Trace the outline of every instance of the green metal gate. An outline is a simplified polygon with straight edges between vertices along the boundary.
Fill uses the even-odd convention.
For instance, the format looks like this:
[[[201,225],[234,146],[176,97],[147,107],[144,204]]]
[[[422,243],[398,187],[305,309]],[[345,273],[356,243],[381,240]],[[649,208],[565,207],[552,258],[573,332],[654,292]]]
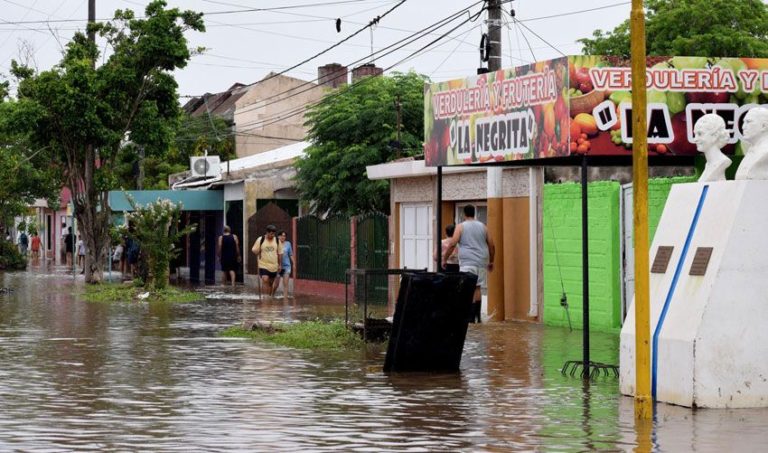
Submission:
[[[345,272],[350,266],[350,253],[351,235],[349,218],[341,216],[332,216],[322,220],[313,215],[297,218],[297,236],[296,240],[297,266],[297,278],[341,283],[345,283]]]
[[[356,268],[361,269],[388,269],[388,217],[380,213],[372,213],[356,217]],[[363,296],[367,296],[368,302],[376,304],[387,304],[388,275],[368,275],[357,277],[355,283],[355,292],[359,301]]]

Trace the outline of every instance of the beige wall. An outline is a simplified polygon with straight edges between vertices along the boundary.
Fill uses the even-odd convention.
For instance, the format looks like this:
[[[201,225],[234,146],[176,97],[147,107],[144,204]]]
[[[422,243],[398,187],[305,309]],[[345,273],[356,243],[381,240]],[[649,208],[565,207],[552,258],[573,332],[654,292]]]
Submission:
[[[266,125],[276,118],[290,114],[298,109],[314,103],[321,99],[326,90],[313,83],[281,75],[253,85],[236,103],[234,118],[236,133],[236,151],[239,158],[295,143],[304,140],[306,136],[305,118],[303,114],[294,115],[273,124]],[[280,93],[280,97],[270,98]]]

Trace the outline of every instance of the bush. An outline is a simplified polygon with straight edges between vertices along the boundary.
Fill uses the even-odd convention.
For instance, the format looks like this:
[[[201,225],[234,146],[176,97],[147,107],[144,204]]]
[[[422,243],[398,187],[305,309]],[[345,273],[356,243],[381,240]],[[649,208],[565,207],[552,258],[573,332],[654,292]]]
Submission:
[[[179,231],[178,227],[182,209],[181,203],[175,204],[165,199],[150,203],[145,206],[138,206],[131,197],[127,197],[135,211],[128,214],[128,221],[131,226],[127,234],[140,244],[141,250],[140,260],[145,260],[146,269],[145,285],[149,288],[155,290],[162,290],[167,287],[170,261],[181,251],[173,245],[181,238],[194,230],[193,225]]]
[[[0,239],[0,270],[25,270],[27,265],[27,260],[19,251],[16,245],[10,242]]]

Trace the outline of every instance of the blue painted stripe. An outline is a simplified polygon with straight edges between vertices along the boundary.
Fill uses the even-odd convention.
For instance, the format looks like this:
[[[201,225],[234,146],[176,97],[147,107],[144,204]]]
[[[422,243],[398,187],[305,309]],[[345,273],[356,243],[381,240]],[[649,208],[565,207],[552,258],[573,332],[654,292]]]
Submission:
[[[656,326],[653,336],[652,345],[652,397],[655,401],[657,392],[657,375],[658,353],[658,338],[662,328],[673,296],[687,255],[692,238],[694,234],[703,205],[707,195],[709,186],[705,185],[700,196],[681,254],[675,270],[671,285],[667,294],[661,314]]]

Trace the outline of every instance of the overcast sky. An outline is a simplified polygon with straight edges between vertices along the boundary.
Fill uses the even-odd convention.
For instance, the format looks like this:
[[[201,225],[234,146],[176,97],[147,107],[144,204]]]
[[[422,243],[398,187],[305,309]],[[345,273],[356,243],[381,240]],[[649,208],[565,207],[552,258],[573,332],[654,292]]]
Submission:
[[[279,71],[294,65],[342,40],[397,4],[398,0],[168,0],[169,5],[213,14],[205,16],[207,31],[203,33],[191,32],[187,35],[191,47],[203,46],[208,49],[204,55],[195,56],[187,67],[176,73],[180,95],[196,95],[224,90],[235,82],[249,83],[258,80],[271,71]],[[532,61],[579,53],[581,48],[575,40],[590,36],[595,28],[611,29],[629,17],[630,2],[613,0],[516,0],[503,6],[507,13],[513,5],[522,24],[513,24],[508,14],[504,14],[506,24],[503,29],[503,67],[509,67]],[[88,0],[0,0],[0,72],[7,74],[11,59],[32,53],[35,66],[40,70],[48,69],[60,60],[62,47],[77,29],[83,29],[86,21]],[[413,58],[391,69],[405,71],[412,69],[429,76],[435,81],[464,77],[475,73],[479,63],[477,47],[486,24],[484,12],[480,19],[449,31],[468,18],[467,14],[419,40],[376,60],[378,66],[389,68],[444,34],[449,36]],[[381,20],[373,32],[373,50],[379,50],[470,6],[473,14],[479,11],[481,3],[474,0],[408,0]],[[316,79],[318,65],[334,62],[350,65],[371,55],[371,32],[365,31],[321,56],[289,72],[293,76],[306,80]],[[97,19],[110,18],[116,9],[133,9],[140,16],[149,0],[97,0]],[[242,11],[251,8],[283,8],[270,11]],[[342,18],[341,33],[336,33],[335,18]]]

